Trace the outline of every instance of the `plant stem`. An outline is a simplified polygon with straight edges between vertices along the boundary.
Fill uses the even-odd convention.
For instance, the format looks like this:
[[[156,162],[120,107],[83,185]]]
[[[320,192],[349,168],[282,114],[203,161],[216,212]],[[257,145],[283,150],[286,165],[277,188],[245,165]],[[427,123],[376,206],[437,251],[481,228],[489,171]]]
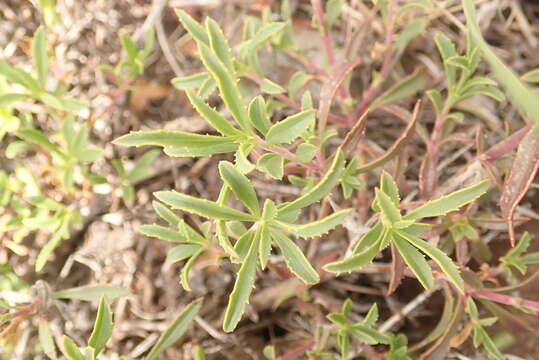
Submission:
[[[368,108],[372,101],[374,96],[378,91],[381,85],[387,78],[391,69],[393,57],[393,41],[395,28],[394,25],[394,20],[396,13],[396,0],[390,0],[386,22],[386,29],[385,50],[383,62],[380,72],[380,80],[372,82],[370,86],[365,93],[357,108],[355,115],[355,119],[360,119]]]
[[[523,299],[493,292],[486,290],[472,290],[468,291],[468,295],[474,297],[488,300],[507,305],[519,307],[524,307],[535,312],[539,312],[539,302],[530,300]]]

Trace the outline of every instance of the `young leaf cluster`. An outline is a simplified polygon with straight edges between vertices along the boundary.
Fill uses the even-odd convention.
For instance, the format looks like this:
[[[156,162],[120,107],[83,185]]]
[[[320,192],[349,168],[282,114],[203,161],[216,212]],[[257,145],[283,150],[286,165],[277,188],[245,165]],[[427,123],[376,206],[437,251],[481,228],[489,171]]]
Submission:
[[[438,265],[447,278],[460,292],[464,293],[464,283],[457,266],[445,253],[420,237],[421,233],[430,228],[429,224],[418,222],[419,219],[442,216],[463,206],[475,200],[487,191],[490,185],[487,180],[437,199],[432,200],[409,212],[403,216],[399,208],[400,204],[400,196],[396,183],[388,173],[383,173],[380,182],[380,188],[376,190],[376,195],[373,205],[373,209],[380,214],[378,222],[361,238],[354,248],[351,255],[343,260],[327,264],[325,270],[335,273],[350,272],[358,269],[370,263],[376,255],[392,243],[420,282],[427,289],[432,289],[435,281],[429,264],[423,254],[427,255],[431,259]]]

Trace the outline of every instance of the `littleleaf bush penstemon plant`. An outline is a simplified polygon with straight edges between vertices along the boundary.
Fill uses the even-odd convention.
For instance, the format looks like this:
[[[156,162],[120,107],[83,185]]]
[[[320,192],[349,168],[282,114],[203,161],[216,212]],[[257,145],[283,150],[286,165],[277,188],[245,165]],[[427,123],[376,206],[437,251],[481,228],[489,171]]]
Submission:
[[[207,71],[172,81],[175,86],[185,90],[192,105],[219,135],[205,135],[172,130],[156,130],[132,132],[115,140],[116,144],[128,146],[154,145],[163,147],[167,155],[177,157],[195,157],[234,153],[234,162],[221,160],[218,167],[222,185],[218,200],[211,201],[172,191],[159,191],[154,194],[158,201],[153,204],[157,214],[168,223],[168,227],[155,224],[141,226],[140,231],[149,236],[178,244],[168,253],[167,262],[187,260],[182,270],[181,280],[184,288],[189,291],[188,273],[197,256],[219,245],[223,255],[240,266],[224,317],[223,324],[224,331],[233,331],[241,319],[255,283],[257,269],[265,269],[273,246],[279,249],[289,269],[300,279],[309,285],[319,282],[319,276],[293,238],[307,239],[325,234],[343,222],[350,210],[340,210],[317,221],[305,224],[297,224],[301,211],[329,195],[341,183],[345,197],[362,184],[356,176],[357,160],[346,161],[344,152],[339,148],[332,155],[332,159],[316,165],[321,176],[296,199],[278,204],[268,198],[262,203],[248,176],[256,169],[275,179],[283,179],[285,164],[295,163],[311,166],[313,157],[323,152],[326,134],[316,134],[315,111],[308,91],[304,92],[300,111],[273,123],[263,96],[258,95],[247,105],[237,83],[242,74],[251,71],[249,63],[243,60],[256,57],[258,47],[284,27],[272,22],[264,25],[238,47],[239,59],[235,58],[222,31],[214,20],[208,18],[203,27],[183,11],[177,11],[180,21],[197,43],[200,58]],[[448,280],[463,294],[464,284],[457,267],[445,253],[419,236],[431,226],[417,221],[423,218],[442,216],[472,202],[488,190],[489,182],[485,181],[435,200],[428,202],[403,216],[400,210],[400,197],[396,183],[389,174],[384,173],[372,207],[380,213],[379,221],[357,244],[349,258],[325,266],[326,271],[338,273],[356,270],[369,263],[390,244],[394,244],[405,261],[425,288],[432,289],[435,281],[431,268],[423,254],[434,260]],[[171,209],[198,215],[208,220],[198,232],[175,214]],[[204,99],[216,88],[232,119],[228,118],[210,106]],[[245,210],[237,210],[228,206],[231,195],[241,203]],[[262,92],[282,91],[263,82],[260,88]],[[292,143],[297,150],[294,154],[287,145]],[[251,163],[251,158],[257,158],[256,164]]]

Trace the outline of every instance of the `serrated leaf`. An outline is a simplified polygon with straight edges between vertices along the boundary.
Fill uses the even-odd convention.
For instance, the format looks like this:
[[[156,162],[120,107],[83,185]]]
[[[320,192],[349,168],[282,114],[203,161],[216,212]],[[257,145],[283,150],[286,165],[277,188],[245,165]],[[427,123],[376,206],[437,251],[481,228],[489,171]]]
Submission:
[[[441,93],[437,90],[430,90],[426,92],[426,93],[433,105],[437,115],[439,115],[442,109],[442,97]]]
[[[220,92],[222,100],[232,115],[236,120],[241,128],[245,131],[249,133],[252,131],[250,127],[246,109],[243,99],[237,85],[235,76],[217,56],[212,52],[210,48],[202,43],[199,43],[199,55],[204,65],[208,70],[216,82]]]
[[[176,9],[175,12],[186,31],[188,31],[191,36],[196,40],[201,42],[209,46],[210,42],[208,35],[205,29],[186,12],[180,9]]]
[[[445,73],[447,77],[448,87],[452,88],[456,81],[456,68],[452,65],[447,62],[451,57],[458,55],[455,46],[447,36],[441,33],[437,33],[434,38],[437,47],[444,62]]]
[[[247,41],[241,44],[239,50],[239,54],[240,58],[245,59],[252,54],[270,38],[276,34],[284,28],[286,24],[284,23],[273,22],[264,25]]]
[[[187,239],[179,232],[160,225],[154,224],[146,224],[138,227],[138,231],[143,234],[147,236],[170,242],[178,243],[183,242]]]
[[[280,249],[288,268],[299,278],[307,284],[314,284],[319,282],[319,276],[316,271],[309,262],[299,247],[283,233],[277,230],[271,230],[271,235],[276,244]]]
[[[210,47],[217,56],[220,59],[230,72],[234,72],[233,61],[230,48],[227,40],[218,24],[212,18],[206,18],[206,29],[209,39]]]
[[[105,347],[106,343],[112,334],[113,322],[112,317],[112,313],[109,305],[106,301],[104,296],[102,296],[99,305],[97,314],[96,319],[92,333],[88,341],[88,346],[89,346],[95,349],[95,353],[98,354]]]
[[[260,213],[258,199],[254,188],[248,178],[239,171],[237,169],[234,165],[226,161],[221,161],[219,164],[219,172],[223,180],[232,191],[238,200],[240,200],[250,211],[253,215],[258,216]]]
[[[64,334],[63,339],[63,351],[66,356],[69,360],[85,360],[85,359],[82,353],[79,349],[75,342],[70,338]]]
[[[278,180],[282,179],[284,172],[284,159],[281,155],[277,154],[267,153],[258,159],[257,164],[257,168],[259,169],[271,177]]]
[[[237,130],[231,125],[230,121],[214,109],[208,105],[197,95],[191,91],[185,91],[190,101],[193,106],[202,117],[215,129],[223,135],[226,136],[228,135],[233,136],[241,135],[241,131]]]
[[[252,215],[246,214],[234,209],[207,200],[194,197],[173,191],[161,191],[154,193],[157,199],[173,208],[196,214],[200,216],[212,219],[252,221],[256,219]]]
[[[379,317],[379,313],[377,303],[373,303],[367,314],[363,320],[362,323],[369,326],[373,326],[377,322]]]
[[[457,267],[449,257],[443,252],[426,241],[409,234],[404,231],[397,230],[397,234],[406,239],[412,245],[420,250],[435,261],[448,278],[462,294],[464,292],[464,282]]]
[[[339,149],[334,158],[330,167],[326,173],[317,184],[304,194],[295,200],[284,204],[279,207],[279,214],[282,215],[289,212],[299,210],[316,202],[328,195],[331,191],[338,183],[344,168],[345,161],[343,151]]]
[[[376,191],[376,203],[384,217],[388,222],[392,225],[397,222],[398,222],[402,219],[399,208],[395,204],[390,197],[383,192],[378,189]]]
[[[40,26],[34,34],[32,41],[32,56],[34,64],[38,77],[39,82],[42,88],[44,88],[46,83],[48,72],[48,66],[47,41],[45,32],[43,26]]]
[[[182,77],[176,77],[171,80],[171,84],[176,88],[180,90],[189,90],[199,88],[204,84],[204,82],[211,78],[207,71],[198,73]]]
[[[406,263],[414,273],[421,284],[428,290],[432,289],[434,285],[434,278],[431,269],[429,265],[422,254],[412,246],[408,244],[407,240],[398,235],[398,232],[394,237],[394,243],[398,250],[400,254],[403,258]]]
[[[315,110],[306,110],[288,117],[272,126],[268,131],[266,135],[266,141],[271,144],[290,143],[310,127],[315,120]]]
[[[406,214],[402,219],[409,220],[416,220],[427,217],[441,216],[456,210],[465,205],[472,202],[487,192],[490,186],[490,181],[484,180],[474,185],[454,192],[450,194],[434,200],[432,200]]]
[[[230,295],[223,322],[223,330],[226,332],[230,332],[234,330],[242,317],[249,299],[251,293],[254,287],[258,257],[258,248],[260,245],[260,232],[257,232],[250,245],[249,250],[243,261],[235,282],[234,287]]]
[[[151,349],[145,360],[155,360],[166,349],[178,341],[187,330],[200,310],[203,301],[198,300],[187,305],[177,318],[172,323],[159,338],[156,344]]]
[[[366,247],[362,248],[362,250],[354,253],[349,257],[343,260],[338,261],[327,264],[323,267],[325,271],[338,274],[345,272],[351,272],[360,268],[368,264],[373,261],[374,257],[380,252],[380,245],[382,241],[383,237],[381,232],[380,237],[374,238],[374,242],[370,245]]]
[[[261,134],[266,135],[269,129],[272,125],[270,120],[266,111],[266,105],[262,96],[259,95],[253,99],[249,105],[248,110],[248,116],[251,123]]]
[[[118,138],[113,141],[114,144],[126,146],[137,146],[153,145],[171,148],[192,149],[203,149],[212,146],[228,144],[236,140],[232,137],[228,137],[205,135],[196,134],[173,130],[153,130],[149,131],[139,131],[131,132]]]
[[[261,232],[260,236],[259,257],[260,265],[263,270],[265,269],[270,255],[271,255],[272,243],[272,239],[267,229],[266,225],[262,225],[256,230]]]
[[[104,296],[109,302],[116,298],[126,296],[130,294],[128,289],[119,286],[103,284],[104,285],[89,285],[65,289],[53,292],[52,297],[55,299],[65,299],[87,301],[97,301]]]
[[[341,224],[344,220],[350,213],[352,209],[345,209],[337,212],[317,221],[313,222],[303,225],[299,225],[283,223],[279,223],[280,227],[287,231],[292,233],[297,236],[305,238],[309,238],[319,236],[326,234],[337,226]]]

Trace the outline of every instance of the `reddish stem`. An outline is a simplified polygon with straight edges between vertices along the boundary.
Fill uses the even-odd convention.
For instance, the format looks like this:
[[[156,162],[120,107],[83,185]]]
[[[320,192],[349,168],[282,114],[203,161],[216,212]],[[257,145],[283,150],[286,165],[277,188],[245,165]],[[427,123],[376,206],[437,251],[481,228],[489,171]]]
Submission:
[[[380,81],[373,82],[365,93],[357,108],[355,115],[355,119],[360,119],[371,103],[375,94],[379,91],[380,86],[387,77],[391,69],[393,54],[393,41],[395,28],[394,27],[394,20],[396,13],[396,0],[391,0],[388,8],[386,28],[387,35],[386,36],[384,57],[382,67],[380,71]]]
[[[322,4],[321,0],[311,0],[312,8],[313,6],[314,13],[322,29],[321,34],[321,39],[325,49],[327,59],[330,67],[334,67],[335,63],[335,57],[332,44],[331,38],[325,17],[325,13]],[[338,91],[339,97],[343,100],[347,98],[347,94],[343,86],[339,86]]]
[[[493,292],[486,290],[472,290],[468,291],[468,295],[476,298],[480,298],[488,300],[507,305],[519,307],[524,307],[536,312],[539,312],[539,302],[519,298]]]

